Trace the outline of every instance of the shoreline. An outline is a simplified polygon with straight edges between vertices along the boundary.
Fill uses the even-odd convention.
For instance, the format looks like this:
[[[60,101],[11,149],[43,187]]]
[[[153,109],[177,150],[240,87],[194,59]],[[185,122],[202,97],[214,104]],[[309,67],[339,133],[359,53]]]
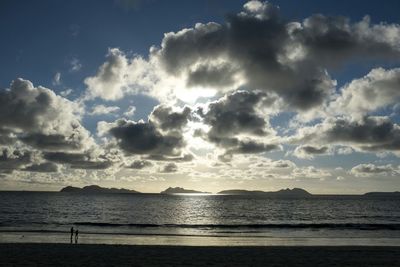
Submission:
[[[138,245],[161,246],[174,246],[178,245],[183,246],[234,247],[240,246],[249,247],[259,246],[260,247],[287,246],[297,247],[310,246],[319,246],[323,247],[342,246],[377,247],[400,247],[400,237],[394,237],[318,237],[279,237],[267,236],[263,237],[235,236],[205,236],[187,235],[139,234],[135,235],[131,234],[98,234],[81,232],[79,236],[79,244],[116,245]],[[53,244],[70,244],[70,237],[68,233],[28,232],[8,232],[0,232],[0,244],[8,243],[19,244],[27,243],[38,244],[52,243]]]
[[[63,244],[30,244],[0,243],[0,266],[190,266],[301,266],[400,266],[400,247],[375,247],[341,246],[322,247],[318,246],[278,246],[262,247],[256,246],[246,247],[242,246],[232,247],[186,246],[160,246],[104,245],[82,244],[77,245]]]

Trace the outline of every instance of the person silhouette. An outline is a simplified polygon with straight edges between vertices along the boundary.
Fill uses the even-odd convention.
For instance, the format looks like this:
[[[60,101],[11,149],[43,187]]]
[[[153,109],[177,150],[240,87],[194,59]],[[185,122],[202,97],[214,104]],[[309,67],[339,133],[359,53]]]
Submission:
[[[78,237],[79,233],[78,229],[76,229],[75,234],[75,244],[79,243],[78,242]]]
[[[70,243],[72,244],[73,243],[73,239],[74,229],[75,228],[71,227],[70,232]]]

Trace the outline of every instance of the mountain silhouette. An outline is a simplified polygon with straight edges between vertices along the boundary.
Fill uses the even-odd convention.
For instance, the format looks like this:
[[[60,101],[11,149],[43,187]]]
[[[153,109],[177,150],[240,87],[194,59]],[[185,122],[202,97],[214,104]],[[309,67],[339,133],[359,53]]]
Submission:
[[[270,192],[257,190],[252,191],[246,190],[237,189],[229,190],[225,190],[218,192],[218,194],[235,195],[259,195],[263,196],[280,197],[309,197],[313,195],[311,194],[305,190],[300,188],[295,188],[291,189],[287,188],[288,189],[282,189],[278,191],[268,191]]]
[[[119,188],[107,188],[101,187],[97,185],[90,185],[82,188],[70,186],[65,187],[60,190],[60,192],[69,193],[117,193],[121,194],[134,193],[140,193],[140,192],[133,190],[126,189],[122,188],[118,189]]]
[[[159,193],[164,194],[174,194],[191,193],[208,193],[210,192],[205,192],[193,190],[185,189],[181,187],[170,187],[165,190]]]

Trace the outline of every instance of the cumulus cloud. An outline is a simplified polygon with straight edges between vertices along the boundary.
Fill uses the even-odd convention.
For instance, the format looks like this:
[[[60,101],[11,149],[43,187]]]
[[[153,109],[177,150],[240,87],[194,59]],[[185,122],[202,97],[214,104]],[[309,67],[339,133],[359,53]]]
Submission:
[[[105,100],[112,101],[121,99],[126,94],[130,94],[139,92],[151,95],[150,91],[153,87],[162,77],[156,74],[157,68],[150,62],[138,56],[130,57],[118,48],[110,48],[106,57],[106,60],[99,68],[96,75],[88,77],[83,81],[87,87],[85,99],[101,98]]]
[[[3,148],[0,157],[0,174],[2,173],[9,174],[16,170],[18,170],[25,166],[29,165],[30,164],[34,161],[34,157],[32,152],[28,151],[22,151],[17,149]]]
[[[228,154],[250,154],[268,152],[273,150],[277,150],[281,147],[280,146],[275,144],[270,144],[260,143],[255,141],[249,140],[250,141],[245,140],[241,140],[239,141],[232,146],[234,147],[229,149],[225,152]]]
[[[375,152],[384,151],[400,151],[400,126],[390,121],[389,117],[365,117],[358,121],[354,121],[343,118],[329,118],[324,121],[323,122],[310,127],[305,127],[299,130],[297,135],[291,140],[295,142],[316,142],[350,146],[358,150]]]
[[[144,160],[136,160],[132,162],[128,167],[134,169],[142,169],[147,167],[151,167],[153,165],[150,161]]]
[[[400,54],[400,28],[398,24],[387,24],[383,23],[371,25],[369,16],[366,16],[360,21],[352,24],[349,18],[340,16],[326,16],[321,14],[317,14],[305,19],[303,23],[296,26],[292,33],[293,36],[302,43],[307,50],[308,57],[312,58],[313,61],[318,62],[326,66],[337,65],[353,59],[367,58],[371,59],[382,58],[387,59],[391,57],[399,58]]]
[[[177,129],[178,130],[185,126],[190,118],[191,113],[191,109],[186,106],[181,110],[173,110],[173,108],[164,105],[160,105],[155,107],[151,114],[150,113],[149,119],[152,123],[156,124],[161,130],[165,131],[169,131]]]
[[[190,108],[184,108],[180,111],[176,111],[171,108],[163,106],[156,106],[149,116],[149,120],[145,122],[141,120],[136,122],[124,119],[120,119],[112,123],[100,122],[98,126],[101,135],[108,134],[112,136],[116,141],[118,145],[126,154],[131,155],[137,154],[142,155],[177,156],[181,155],[181,149],[186,145],[182,134],[183,128],[187,123],[189,118],[190,112]]]
[[[160,47],[152,46],[147,60],[137,55],[129,55],[117,48],[110,48],[106,61],[99,69],[96,75],[85,79],[88,98],[100,97],[107,100],[119,100],[124,94],[141,92],[163,100],[179,99],[188,102],[202,96],[212,97],[216,92],[224,93],[245,87],[249,90],[259,90],[277,95],[284,101],[286,108],[302,111],[309,110],[328,101],[335,91],[336,81],[331,78],[328,71],[356,60],[377,60],[398,59],[400,55],[400,27],[396,24],[371,24],[369,17],[364,17],[361,21],[353,22],[348,18],[340,16],[313,15],[301,21],[289,21],[281,16],[279,8],[268,2],[248,1],[240,13],[227,15],[225,23],[197,23],[194,27],[164,34]]]
[[[114,48],[115,49],[110,49],[107,55],[107,60],[99,69],[96,75],[91,77],[86,78],[84,82],[88,87],[88,91],[91,97],[100,97],[106,100],[116,100],[121,98],[124,94],[124,89],[126,85],[126,71],[128,64],[128,62],[124,54],[118,49]]]
[[[78,153],[56,152],[45,152],[43,158],[50,161],[62,164],[67,164],[73,169],[92,169],[96,170],[97,169],[101,170],[102,169],[106,169],[112,166],[112,162],[108,160],[104,159],[101,160],[88,153]]]
[[[163,101],[182,100],[188,103],[199,97],[209,97],[219,93],[231,92],[244,87],[252,91],[261,91],[279,96],[285,108],[300,111],[308,111],[327,103],[335,93],[336,81],[331,78],[328,71],[356,60],[377,60],[398,59],[400,55],[400,27],[396,24],[371,24],[368,16],[357,22],[352,22],[349,18],[338,16],[313,15],[301,21],[288,21],[280,15],[279,8],[267,2],[249,1],[240,13],[228,15],[225,23],[197,23],[193,28],[186,28],[179,31],[166,33],[159,47],[153,45],[147,60],[135,55],[131,56],[116,48],[110,49],[106,61],[99,69],[96,75],[85,80],[89,97],[100,97],[107,100],[116,100],[121,98],[124,94],[142,92]]]
[[[276,93],[285,99],[291,104],[301,109],[306,109],[322,102],[334,86],[334,82],[323,68],[301,61],[284,62],[281,58],[286,56],[285,46],[290,40],[290,35],[284,22],[278,15],[277,8],[267,3],[248,4],[244,6],[244,11],[236,15],[229,16],[226,24],[222,25],[214,23],[203,24],[199,23],[193,28],[182,30],[176,33],[169,33],[165,35],[157,55],[168,73],[174,75],[187,77],[187,86],[208,86],[213,85],[214,89],[223,90],[232,86],[237,87],[242,86]],[[222,69],[225,75],[220,75]],[[218,80],[219,76],[223,80]]]
[[[356,23],[351,23],[349,19],[344,17],[330,17],[322,15],[314,15],[301,22],[288,22],[280,16],[278,8],[270,3],[257,1],[250,1],[244,5],[243,11],[235,15],[228,16],[225,24],[209,23],[197,23],[195,27],[165,34],[160,48],[152,51],[154,56],[158,57],[164,68],[169,74],[182,77],[187,81],[187,86],[201,86],[224,90],[227,86],[235,84],[278,94],[290,105],[305,110],[320,104],[330,95],[336,84],[325,70],[356,59],[375,58],[400,57],[400,27],[395,24],[383,24],[371,25],[368,16]]]
[[[94,141],[91,139],[90,134],[80,123],[80,115],[81,109],[79,105],[55,94],[52,90],[42,87],[34,87],[30,81],[20,79],[13,81],[9,89],[0,92],[0,128],[4,131],[12,132],[19,140],[33,147],[43,149],[83,150],[93,145]]]
[[[265,94],[243,91],[239,91],[228,95],[216,101],[209,103],[204,107],[200,107],[197,111],[203,123],[209,127],[208,131],[198,131],[197,134],[198,135],[222,148],[226,149],[226,153],[230,154],[243,153],[258,153],[270,151],[278,148],[278,144],[268,144],[264,142],[266,137],[271,137],[275,134],[274,130],[270,127],[268,120],[268,116],[262,113],[260,107],[268,100]]]
[[[112,165],[106,160],[96,160],[92,157],[87,156],[89,150],[96,151],[101,151],[91,136],[90,132],[83,127],[80,122],[83,108],[78,104],[70,101],[56,94],[52,90],[39,86],[35,88],[29,80],[17,79],[11,83],[10,88],[0,92],[0,140],[7,141],[8,148],[3,149],[0,169],[8,174],[15,170],[38,173],[58,172],[60,166],[56,164],[68,164],[71,168],[94,169],[105,169]]]
[[[116,138],[121,149],[130,154],[161,154],[174,155],[178,154],[179,148],[183,147],[183,140],[182,136],[170,135],[164,135],[151,123],[141,121],[137,122],[120,119],[110,127],[109,132],[112,136]]]
[[[369,72],[366,76],[352,81],[342,88],[340,96],[330,105],[331,111],[332,113],[349,114],[354,117],[360,117],[364,116],[370,112],[373,112],[389,105],[397,104],[400,100],[400,69],[398,68],[387,70],[380,68],[375,68]]]
[[[178,170],[178,166],[174,163],[169,163],[165,165],[160,171],[160,172],[165,173],[170,173],[177,172]]]
[[[386,165],[377,165],[370,163],[372,164],[361,164],[356,166],[351,169],[350,173],[356,176],[357,177],[369,177],[379,175],[389,176],[398,175],[400,171],[399,169],[397,169],[390,164]]]
[[[28,134],[24,135],[22,134],[19,139],[20,140],[31,147],[46,151],[59,151],[78,150],[82,149],[82,145],[88,137],[87,135],[82,135],[79,128],[76,128],[71,131],[71,135],[67,136],[62,134],[48,134],[36,133]]]
[[[325,155],[329,153],[329,147],[327,146],[320,146],[322,147],[307,145],[302,145],[295,148],[293,155],[299,158],[306,159],[311,159],[316,155]]]

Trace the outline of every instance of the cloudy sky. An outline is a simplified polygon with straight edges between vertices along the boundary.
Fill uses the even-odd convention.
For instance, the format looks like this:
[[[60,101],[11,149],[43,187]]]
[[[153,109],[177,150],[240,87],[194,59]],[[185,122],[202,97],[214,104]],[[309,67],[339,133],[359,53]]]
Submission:
[[[400,1],[337,1],[275,1],[271,2],[218,0],[198,1],[117,0],[101,1],[5,1],[0,2],[0,63],[0,189],[5,190],[57,190],[66,185],[81,186],[91,184],[129,188],[144,192],[158,192],[171,185],[213,192],[234,188],[272,190],[289,187],[301,187],[313,193],[363,193],[369,191],[394,191],[400,188]]]

